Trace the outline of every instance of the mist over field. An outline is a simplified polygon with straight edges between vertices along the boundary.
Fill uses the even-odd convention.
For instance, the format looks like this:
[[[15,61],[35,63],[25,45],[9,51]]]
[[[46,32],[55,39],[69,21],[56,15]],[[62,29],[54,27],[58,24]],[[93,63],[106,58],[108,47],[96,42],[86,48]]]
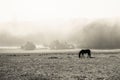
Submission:
[[[105,49],[109,49],[120,48],[120,31],[119,33],[120,29],[120,23],[119,23],[120,21],[118,20],[102,19],[101,20],[97,20],[90,23],[84,27],[83,28],[82,30],[77,30],[79,31],[75,34],[77,35],[72,35],[77,37],[74,37],[74,40],[79,40],[80,46],[80,47],[91,48]]]
[[[119,39],[120,19],[120,8],[119,10],[120,4],[119,6],[120,2],[119,0],[71,0],[11,0],[1,0],[0,3],[0,47],[5,46],[20,46],[25,43],[29,41],[30,42],[32,42],[37,45],[44,45],[42,44],[48,45],[57,40],[59,42],[65,44],[67,43],[71,45],[71,44],[75,46],[75,48],[97,48],[99,49],[120,48],[120,42],[119,44],[120,38]]]
[[[73,20],[67,21],[65,23],[52,25],[42,25],[35,23],[24,22],[23,24],[22,22],[16,24],[11,22],[7,23],[4,23],[0,24],[2,26],[8,26],[4,28],[4,27],[0,29],[0,46],[20,46],[26,42],[26,41],[30,41],[35,43],[36,44],[48,44],[55,40],[66,41],[66,42],[70,42],[77,45],[80,48],[89,48],[106,49],[111,49],[120,48],[120,22],[119,24],[120,20],[118,19],[100,19],[92,21],[87,20],[83,19],[77,19]],[[61,26],[59,27],[50,27],[52,26]],[[14,27],[14,25],[16,25],[19,27]]]

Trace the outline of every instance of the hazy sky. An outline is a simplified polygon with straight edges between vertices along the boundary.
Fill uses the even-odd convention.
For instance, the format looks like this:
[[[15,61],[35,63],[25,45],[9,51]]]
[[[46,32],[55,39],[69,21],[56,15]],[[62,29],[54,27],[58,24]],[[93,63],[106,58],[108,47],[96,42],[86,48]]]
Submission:
[[[120,0],[0,0],[0,23],[7,22],[27,22],[35,22],[38,24],[47,24],[48,27],[50,25],[51,28],[59,27],[61,27],[57,25],[61,25],[65,22],[69,20],[80,18],[85,18],[92,19],[101,18],[116,17],[120,17]],[[14,24],[14,28],[13,27],[13,25],[11,25],[7,24],[11,27],[5,26],[0,26],[0,29],[7,29],[11,29],[11,32],[12,31],[17,31],[17,29],[19,33],[23,33],[25,28],[25,26],[21,26],[19,25],[15,26]],[[36,30],[38,30],[40,26],[32,26],[30,28],[28,24],[29,30],[31,31],[36,27]],[[47,26],[46,28],[48,28]]]

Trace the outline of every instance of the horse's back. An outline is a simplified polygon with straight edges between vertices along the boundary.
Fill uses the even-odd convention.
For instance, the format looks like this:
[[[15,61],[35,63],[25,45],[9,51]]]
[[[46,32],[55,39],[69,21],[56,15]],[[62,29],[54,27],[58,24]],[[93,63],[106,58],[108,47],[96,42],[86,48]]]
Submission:
[[[80,52],[88,53],[89,52],[90,54],[91,50],[89,49],[82,49]]]
[[[86,49],[86,51],[90,53],[92,51],[90,49]]]

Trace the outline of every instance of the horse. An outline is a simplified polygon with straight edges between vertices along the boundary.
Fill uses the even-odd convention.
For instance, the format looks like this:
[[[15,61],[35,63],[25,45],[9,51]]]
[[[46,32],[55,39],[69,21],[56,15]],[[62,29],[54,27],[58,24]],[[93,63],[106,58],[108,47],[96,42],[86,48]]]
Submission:
[[[87,58],[91,58],[91,50],[89,49],[83,49],[85,50],[82,49],[79,53],[79,58],[81,58],[81,54],[83,58],[85,53],[86,55],[87,53]]]

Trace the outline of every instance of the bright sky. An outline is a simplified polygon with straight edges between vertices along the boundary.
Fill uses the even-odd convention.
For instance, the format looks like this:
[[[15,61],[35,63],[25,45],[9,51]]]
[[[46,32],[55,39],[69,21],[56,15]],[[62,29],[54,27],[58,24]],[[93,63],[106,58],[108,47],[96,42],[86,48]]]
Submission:
[[[15,19],[17,19],[19,21],[38,21],[43,20],[47,21],[56,19],[62,19],[79,18],[96,18],[111,17],[115,17],[120,16],[120,0],[0,0],[0,21],[11,21]]]
[[[83,18],[94,19],[99,18],[116,17],[120,17],[120,0],[0,0],[0,22],[22,22],[27,21],[36,22],[40,22],[46,24],[56,24],[61,23],[68,20],[76,18]]]

